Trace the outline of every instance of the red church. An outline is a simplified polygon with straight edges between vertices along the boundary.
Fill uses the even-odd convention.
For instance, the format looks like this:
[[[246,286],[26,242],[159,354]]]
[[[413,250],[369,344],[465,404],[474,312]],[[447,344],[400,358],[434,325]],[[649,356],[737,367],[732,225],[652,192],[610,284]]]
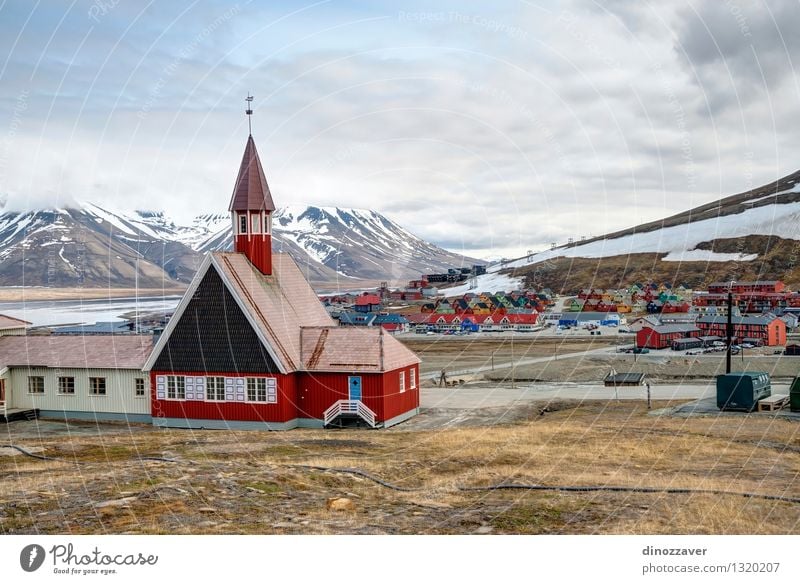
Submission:
[[[234,252],[212,252],[207,255],[145,365],[151,380],[153,424],[163,427],[226,429],[264,429],[319,428],[352,424],[386,428],[410,418],[419,412],[419,358],[380,327],[368,328],[337,327],[289,254],[271,252],[273,201],[253,138],[249,136],[230,203],[234,240]]]

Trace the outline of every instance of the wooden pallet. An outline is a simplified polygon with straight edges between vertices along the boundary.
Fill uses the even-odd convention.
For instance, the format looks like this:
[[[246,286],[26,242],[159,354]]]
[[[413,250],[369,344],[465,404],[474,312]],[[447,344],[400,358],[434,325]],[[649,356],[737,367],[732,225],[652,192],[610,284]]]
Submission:
[[[777,411],[782,409],[789,404],[789,396],[784,394],[775,394],[765,398],[764,398],[758,402],[758,411]]]

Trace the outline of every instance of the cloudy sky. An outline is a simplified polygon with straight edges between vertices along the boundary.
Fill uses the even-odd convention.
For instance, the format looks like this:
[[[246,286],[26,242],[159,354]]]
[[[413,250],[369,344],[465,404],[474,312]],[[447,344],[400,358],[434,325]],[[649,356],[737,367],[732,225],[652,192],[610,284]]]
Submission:
[[[203,212],[225,212],[248,131],[243,96],[255,94],[253,130],[277,205],[331,205],[377,209],[422,237],[453,250],[481,257],[511,256],[650,220],[763,184],[800,168],[800,85],[793,65],[800,62],[800,5],[795,1],[718,0],[679,2],[644,0],[447,2],[388,1],[248,2],[93,0],[58,1],[0,0],[0,202],[9,210],[61,206],[84,199],[118,210],[163,209],[182,222]]]

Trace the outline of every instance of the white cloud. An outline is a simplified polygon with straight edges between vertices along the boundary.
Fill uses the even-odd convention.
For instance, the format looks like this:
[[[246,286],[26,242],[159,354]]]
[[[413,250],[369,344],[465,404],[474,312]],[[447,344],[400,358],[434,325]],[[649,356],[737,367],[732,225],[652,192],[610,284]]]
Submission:
[[[791,71],[798,35],[783,25],[800,15],[796,3],[779,2],[771,13],[741,0],[750,36],[744,37],[736,3],[701,2],[689,7],[617,0],[534,6],[514,0],[488,7],[406,5],[405,17],[392,5],[317,7],[296,14],[244,4],[240,11],[220,23],[221,8],[211,3],[173,4],[141,15],[122,3],[93,28],[84,21],[86,6],[67,14],[67,25],[55,30],[64,7],[38,9],[13,51],[10,31],[20,28],[31,8],[11,2],[0,11],[0,46],[10,57],[0,75],[0,189],[13,200],[56,205],[70,197],[95,200],[118,208],[162,208],[180,218],[226,208],[247,132],[242,100],[247,90],[256,94],[254,132],[276,202],[367,207],[382,211],[422,237],[474,255],[508,256],[653,219],[775,179],[796,169],[797,145],[793,133],[798,89]],[[753,68],[753,45],[763,56],[766,83]],[[203,29],[216,21],[219,26],[203,37]]]

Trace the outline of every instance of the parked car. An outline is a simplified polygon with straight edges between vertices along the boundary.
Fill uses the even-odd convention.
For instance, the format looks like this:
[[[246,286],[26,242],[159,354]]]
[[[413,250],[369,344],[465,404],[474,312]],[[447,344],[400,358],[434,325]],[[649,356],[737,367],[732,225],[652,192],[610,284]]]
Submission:
[[[631,350],[635,354],[646,354],[650,352],[649,348],[644,348],[636,347]]]

